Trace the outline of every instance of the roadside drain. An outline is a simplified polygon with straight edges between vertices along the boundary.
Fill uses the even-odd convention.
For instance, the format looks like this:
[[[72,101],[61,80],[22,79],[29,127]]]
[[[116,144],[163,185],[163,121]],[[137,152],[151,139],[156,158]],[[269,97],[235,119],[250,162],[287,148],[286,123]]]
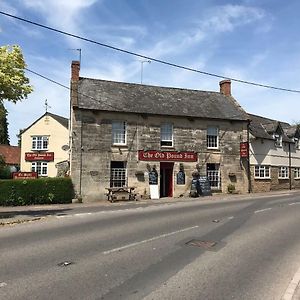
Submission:
[[[206,241],[193,239],[189,241],[185,243],[185,244],[189,246],[193,246],[205,249],[205,250],[209,250],[214,247],[217,243],[218,242],[212,241]]]

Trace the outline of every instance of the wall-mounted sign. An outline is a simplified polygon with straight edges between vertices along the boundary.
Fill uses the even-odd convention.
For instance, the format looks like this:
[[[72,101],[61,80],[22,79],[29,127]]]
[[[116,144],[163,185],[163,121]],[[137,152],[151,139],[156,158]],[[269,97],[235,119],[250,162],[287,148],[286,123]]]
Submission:
[[[38,176],[39,175],[35,172],[13,172],[13,179],[36,179]]]
[[[28,161],[54,161],[54,152],[35,153],[28,152],[26,153],[25,154],[25,160]]]
[[[248,142],[241,142],[240,145],[240,157],[243,158],[248,158],[249,148]]]
[[[171,161],[192,162],[196,162],[197,160],[197,153],[193,152],[184,152],[166,151],[162,151],[148,150],[150,151],[139,150],[138,153],[139,160],[146,161]]]

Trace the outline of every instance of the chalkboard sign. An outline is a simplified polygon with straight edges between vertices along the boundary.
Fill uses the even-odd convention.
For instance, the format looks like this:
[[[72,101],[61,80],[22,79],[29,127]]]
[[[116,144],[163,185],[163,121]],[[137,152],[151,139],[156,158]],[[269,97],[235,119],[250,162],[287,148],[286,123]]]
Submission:
[[[177,174],[176,176],[177,178],[177,185],[185,185],[185,174],[184,172],[180,170]]]
[[[208,181],[208,177],[204,176],[200,176],[198,180],[200,185],[200,191],[201,189],[200,195],[203,196],[211,196],[212,194],[212,193],[209,180]]]
[[[156,169],[153,168],[152,171],[149,172],[149,184],[152,185],[157,185],[158,183],[158,174],[156,170]]]

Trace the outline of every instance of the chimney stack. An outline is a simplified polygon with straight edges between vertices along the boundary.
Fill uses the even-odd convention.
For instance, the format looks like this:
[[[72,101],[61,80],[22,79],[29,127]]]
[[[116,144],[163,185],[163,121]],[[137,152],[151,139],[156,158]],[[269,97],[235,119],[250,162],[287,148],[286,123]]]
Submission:
[[[71,70],[71,81],[77,81],[78,83],[79,79],[80,63],[79,61],[72,61]]]
[[[224,80],[220,81],[219,86],[220,84],[220,93],[226,96],[231,96],[231,80],[225,79],[227,80]]]

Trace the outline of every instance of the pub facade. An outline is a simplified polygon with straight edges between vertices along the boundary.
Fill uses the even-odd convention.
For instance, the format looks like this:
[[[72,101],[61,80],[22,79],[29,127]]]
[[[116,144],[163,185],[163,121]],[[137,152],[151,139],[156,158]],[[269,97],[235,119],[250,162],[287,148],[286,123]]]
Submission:
[[[193,177],[197,174],[208,177],[213,192],[226,193],[229,185],[233,185],[238,193],[246,193],[248,188],[247,167],[246,160],[240,157],[240,144],[247,140],[248,116],[231,95],[229,80],[220,83],[220,92],[212,92],[152,86],[92,79],[79,77],[80,64],[73,61],[71,83],[71,132],[72,136],[71,155],[71,175],[77,195],[82,197],[84,201],[104,199],[108,188],[127,186],[134,187],[139,198],[151,199],[151,184],[158,184],[158,198],[189,196]]]

